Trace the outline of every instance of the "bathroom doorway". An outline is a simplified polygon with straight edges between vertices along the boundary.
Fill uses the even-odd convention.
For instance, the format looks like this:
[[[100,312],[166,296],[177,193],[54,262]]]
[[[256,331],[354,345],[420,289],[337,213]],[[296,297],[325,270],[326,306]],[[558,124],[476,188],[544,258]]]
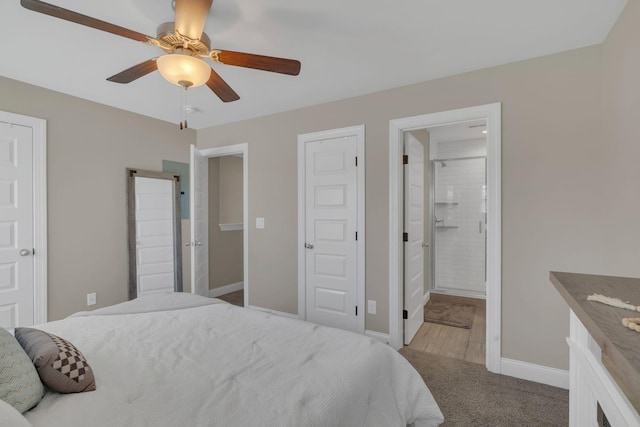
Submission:
[[[489,371],[499,373],[501,364],[501,233],[500,220],[501,206],[500,187],[501,165],[501,105],[498,103],[390,120],[389,171],[390,180],[389,195],[390,204],[389,221],[390,344],[399,349],[405,339],[407,311],[405,281],[405,258],[406,245],[405,230],[404,144],[407,133],[425,130],[429,133],[429,154],[424,169],[429,170],[429,188],[433,188],[432,194],[425,195],[432,216],[425,222],[425,241],[428,245],[430,263],[428,286],[422,295],[409,295],[411,299],[424,298],[444,299],[473,297],[474,300],[483,301],[482,296],[486,297],[486,315],[472,321],[484,324],[483,334],[474,333],[476,340],[482,339],[482,346],[475,350],[484,354],[484,363]],[[448,132],[477,132],[486,137],[485,143],[471,142],[472,138],[437,135],[450,126],[459,127]],[[454,258],[457,251],[465,254],[467,243],[464,239],[455,239],[455,230],[460,237],[473,232],[475,240],[472,245],[484,250],[467,257]],[[467,189],[468,185],[455,183],[466,171],[474,170],[473,175],[483,181],[475,190]],[[471,259],[475,268],[452,268],[448,270],[437,264],[446,261],[464,263]],[[453,270],[468,270],[463,274],[445,276]]]

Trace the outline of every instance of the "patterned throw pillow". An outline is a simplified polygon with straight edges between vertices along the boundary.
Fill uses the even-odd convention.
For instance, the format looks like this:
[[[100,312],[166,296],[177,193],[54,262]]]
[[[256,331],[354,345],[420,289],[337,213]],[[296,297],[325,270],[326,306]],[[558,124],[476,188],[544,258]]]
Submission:
[[[40,401],[44,393],[44,388],[31,360],[17,341],[6,329],[0,327],[0,399],[11,405],[18,411],[22,413],[30,409]]]
[[[82,353],[71,343],[61,338],[37,329],[27,328],[16,328],[15,336],[33,362],[43,383],[52,390],[61,393],[72,393],[92,391],[96,389],[94,374]]]

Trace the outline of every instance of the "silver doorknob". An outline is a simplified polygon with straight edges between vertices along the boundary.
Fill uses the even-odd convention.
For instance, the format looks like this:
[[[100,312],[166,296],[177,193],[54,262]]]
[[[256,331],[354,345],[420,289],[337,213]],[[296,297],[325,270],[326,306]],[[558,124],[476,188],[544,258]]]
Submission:
[[[32,250],[26,249],[22,249],[19,251],[19,255],[22,256],[27,256],[32,254]]]
[[[309,243],[305,243],[305,248],[309,249],[313,249],[314,247],[314,245]]]
[[[195,245],[198,246],[202,246],[202,242],[197,241],[196,243],[195,241]]]
[[[185,245],[187,247],[189,247],[193,244],[190,242],[186,242]]]

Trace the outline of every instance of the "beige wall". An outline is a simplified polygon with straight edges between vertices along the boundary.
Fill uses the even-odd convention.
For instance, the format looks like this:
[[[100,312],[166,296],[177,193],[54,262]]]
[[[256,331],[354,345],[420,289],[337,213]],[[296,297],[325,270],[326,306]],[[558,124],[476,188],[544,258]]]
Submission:
[[[603,130],[602,134],[603,160],[599,166],[604,172],[604,191],[601,198],[605,214],[604,231],[604,254],[606,272],[613,275],[640,277],[640,173],[640,129],[638,120],[640,113],[640,24],[640,1],[629,1],[616,25],[603,45]]]
[[[242,223],[242,159],[237,157],[229,156],[209,158],[209,202],[209,288],[212,289],[243,281],[243,231],[220,231],[219,223]],[[238,160],[240,170],[239,177],[240,181],[239,190],[237,189],[238,170]],[[239,196],[231,194],[235,188],[239,191]],[[230,220],[222,220],[224,211]],[[239,219],[236,212],[239,204]]]
[[[243,223],[243,158],[235,156],[224,156],[220,158],[220,174],[219,178],[220,188],[220,223]]]
[[[377,300],[377,314],[366,316],[366,329],[387,333],[388,328],[388,128],[391,119],[502,101],[503,163],[503,238],[502,353],[504,357],[565,369],[568,365],[568,351],[564,340],[568,333],[568,309],[548,280],[548,270],[600,272],[602,264],[602,205],[597,198],[603,188],[600,174],[602,149],[599,124],[601,48],[597,46],[445,78],[368,95],[198,131],[198,147],[203,148],[249,142],[250,304],[291,313],[297,313],[297,206],[296,139],[298,134],[361,124],[366,125],[366,221],[367,231],[366,264],[366,298]],[[265,217],[266,229],[257,231],[252,223],[257,216]]]
[[[161,171],[163,159],[188,163],[189,143],[195,143],[195,132],[190,130],[182,131],[175,125],[0,77],[0,110],[47,119],[48,239],[48,316],[50,320],[59,319],[77,311],[86,310],[86,293],[97,292],[97,308],[125,301],[127,297],[128,275],[126,188],[125,169],[129,167]]]

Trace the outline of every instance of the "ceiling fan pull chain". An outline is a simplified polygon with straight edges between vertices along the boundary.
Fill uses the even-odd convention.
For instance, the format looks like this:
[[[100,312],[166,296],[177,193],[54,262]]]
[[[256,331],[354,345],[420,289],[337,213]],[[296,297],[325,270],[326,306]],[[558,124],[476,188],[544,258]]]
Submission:
[[[183,122],[184,120],[184,124],[185,130],[188,126],[186,117],[187,93],[188,86],[185,86],[184,89],[183,103],[181,108],[182,112]]]
[[[179,97],[180,121],[179,125],[181,130],[188,128],[185,114],[186,106],[186,93],[188,86],[181,86],[179,90]]]

